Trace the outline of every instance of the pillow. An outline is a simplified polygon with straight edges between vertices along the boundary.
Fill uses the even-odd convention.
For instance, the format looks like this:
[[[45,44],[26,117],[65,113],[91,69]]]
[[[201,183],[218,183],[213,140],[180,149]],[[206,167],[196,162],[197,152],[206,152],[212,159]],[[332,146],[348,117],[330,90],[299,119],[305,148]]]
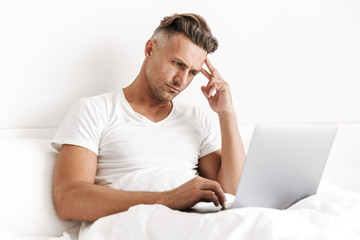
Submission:
[[[0,228],[0,233],[1,239],[12,240],[19,240],[21,239],[17,237],[13,234],[9,232],[1,227]]]
[[[52,175],[53,168],[57,153],[50,147],[50,140],[29,138],[14,138],[12,139],[0,140],[0,162],[1,166],[0,183],[1,194],[0,215],[0,226],[10,232],[15,233],[20,236],[28,235],[49,236],[60,236],[64,230],[76,224],[76,222],[64,221],[58,218],[53,204],[51,191]]]

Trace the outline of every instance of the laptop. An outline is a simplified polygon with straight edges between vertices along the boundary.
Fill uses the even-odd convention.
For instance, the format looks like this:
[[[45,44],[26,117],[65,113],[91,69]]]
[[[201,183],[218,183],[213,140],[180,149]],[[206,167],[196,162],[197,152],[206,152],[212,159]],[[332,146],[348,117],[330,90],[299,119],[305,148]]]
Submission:
[[[262,125],[256,125],[253,135],[241,177],[237,189],[236,195],[225,194],[227,199],[225,209],[248,207],[262,207],[280,209],[286,209],[298,201],[316,193],[334,140],[337,130],[337,126],[331,125],[302,124],[282,125]],[[213,212],[221,210],[221,206],[217,207],[212,203],[201,202],[192,207],[192,210],[199,212]]]

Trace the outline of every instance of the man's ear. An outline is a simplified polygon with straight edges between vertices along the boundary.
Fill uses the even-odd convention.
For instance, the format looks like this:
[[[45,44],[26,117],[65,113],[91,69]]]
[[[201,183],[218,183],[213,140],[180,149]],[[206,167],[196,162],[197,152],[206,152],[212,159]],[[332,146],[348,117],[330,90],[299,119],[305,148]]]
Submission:
[[[150,39],[146,42],[145,49],[145,57],[148,58],[152,56],[153,55],[156,43],[154,39]]]

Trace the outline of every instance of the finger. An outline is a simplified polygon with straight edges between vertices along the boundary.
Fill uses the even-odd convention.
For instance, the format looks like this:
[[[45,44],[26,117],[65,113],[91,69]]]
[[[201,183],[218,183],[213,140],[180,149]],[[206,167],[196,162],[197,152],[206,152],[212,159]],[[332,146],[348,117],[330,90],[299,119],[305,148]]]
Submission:
[[[201,89],[204,95],[207,99],[211,98],[215,93],[216,89],[214,84],[209,84],[206,86],[202,86]]]
[[[223,190],[220,184],[218,184],[218,185],[214,190],[214,192],[218,199],[221,205],[221,206],[225,208],[225,206],[226,198]]]
[[[205,86],[202,86],[201,89],[203,93],[204,96],[208,99],[210,99],[212,96],[212,94],[209,94]]]
[[[218,200],[219,198],[220,205],[224,208],[225,208],[226,198],[223,190],[222,189],[221,187],[221,191],[215,191],[215,195],[216,193]]]
[[[202,194],[202,200],[200,201],[207,202],[213,202],[215,206],[219,206],[219,200],[215,193],[212,191],[203,191]]]
[[[206,70],[204,70],[205,72],[206,73],[203,75],[208,74],[208,76],[207,76],[209,80],[209,81],[206,86],[207,87],[203,86],[202,85],[201,89],[206,98],[210,98],[212,95],[212,94],[215,90],[215,80],[210,74],[206,72]]]
[[[214,192],[218,199],[221,205],[221,206],[225,207],[225,204],[226,200],[224,192],[221,186],[218,182],[211,180],[207,179],[203,179],[206,180],[202,182],[203,184],[202,189],[205,190],[210,190]]]
[[[208,68],[213,76],[216,71],[215,67],[213,66],[209,59],[210,58],[206,58],[205,63]]]
[[[214,96],[216,92],[215,84],[212,85],[212,87],[211,85],[207,91],[207,98],[210,98]]]
[[[212,76],[212,75],[203,68],[202,67],[201,72],[208,80],[211,80]]]
[[[203,93],[203,95],[207,98],[208,98],[207,95],[206,87],[204,86],[202,86],[201,89]]]

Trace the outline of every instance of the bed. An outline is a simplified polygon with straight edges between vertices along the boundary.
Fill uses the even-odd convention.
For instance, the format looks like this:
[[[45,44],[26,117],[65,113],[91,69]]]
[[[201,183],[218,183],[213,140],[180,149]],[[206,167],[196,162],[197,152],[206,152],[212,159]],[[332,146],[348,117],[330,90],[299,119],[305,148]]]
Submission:
[[[2,192],[0,211],[0,239],[56,239],[60,240],[93,239],[246,239],[360,239],[360,194],[356,188],[358,181],[353,188],[339,187],[336,178],[332,178],[331,169],[337,166],[335,157],[341,156],[347,145],[346,141],[350,133],[355,133],[359,129],[359,125],[341,125],[334,143],[326,169],[317,194],[302,200],[286,210],[279,210],[263,208],[250,208],[234,209],[213,213],[200,213],[175,211],[161,205],[138,205],[131,208],[127,211],[99,219],[94,224],[69,221],[63,221],[58,218],[51,199],[51,187],[52,169],[57,153],[50,145],[50,139],[55,132],[56,128],[32,129],[8,129],[0,130],[0,157],[2,169],[0,185]],[[248,148],[254,126],[249,125],[239,126],[244,142],[245,148]],[[129,183],[135,186],[140,182],[135,178],[128,178]],[[146,177],[145,173],[136,177]],[[169,176],[164,176],[169,178],[168,184],[172,182]],[[148,185],[154,184],[149,180]]]

